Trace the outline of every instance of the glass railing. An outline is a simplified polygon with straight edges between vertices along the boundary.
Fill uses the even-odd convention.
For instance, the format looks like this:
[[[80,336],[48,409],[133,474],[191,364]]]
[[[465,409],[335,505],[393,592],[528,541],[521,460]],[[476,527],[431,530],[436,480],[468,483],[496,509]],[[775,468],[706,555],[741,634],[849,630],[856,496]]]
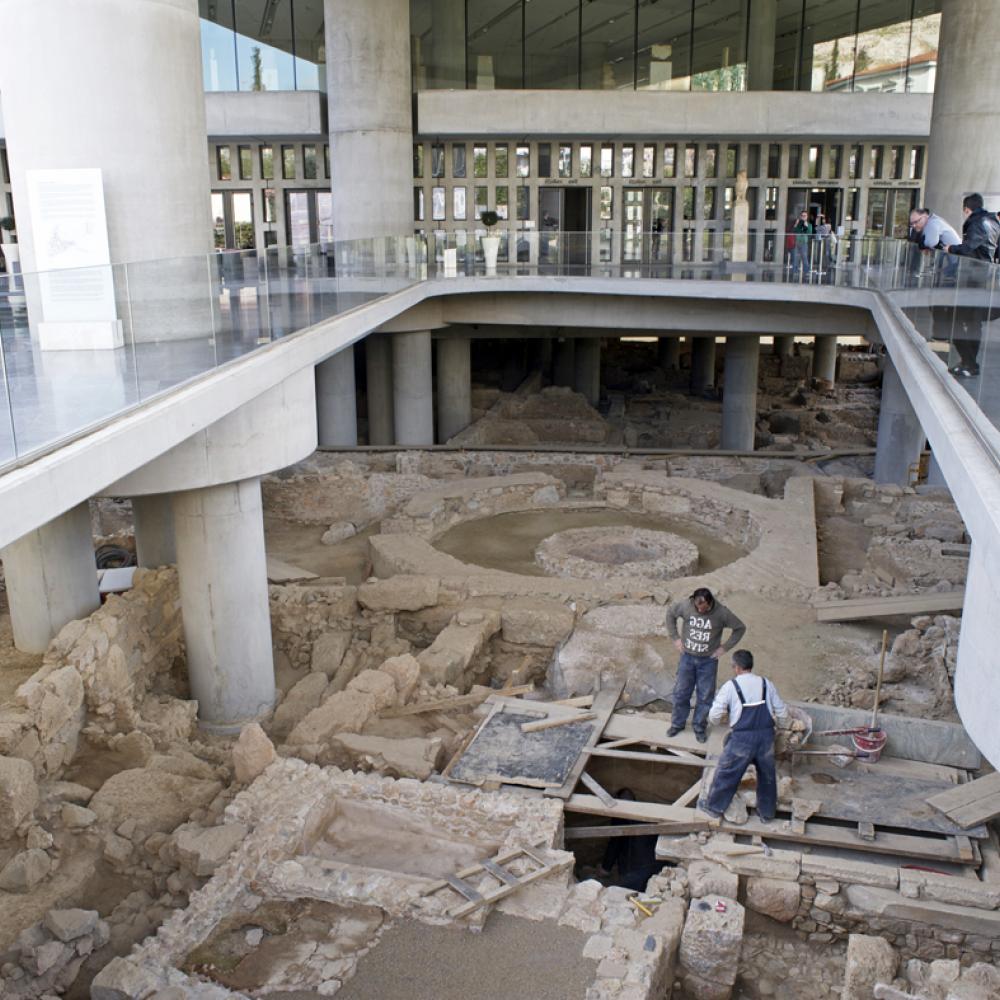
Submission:
[[[449,281],[474,276],[521,277],[569,276],[632,279],[695,279],[844,287],[886,291],[940,358],[942,378],[947,370],[993,422],[1000,426],[1000,269],[987,262],[922,251],[906,241],[855,235],[838,238],[801,237],[769,229],[750,231],[744,252],[734,253],[731,232],[691,228],[669,233],[644,232],[638,228],[585,233],[499,228],[492,233],[470,231],[218,253],[203,256],[53,272],[0,274],[0,470],[38,455],[188,381],[325,320],[424,280]],[[823,308],[821,295],[804,308]]]

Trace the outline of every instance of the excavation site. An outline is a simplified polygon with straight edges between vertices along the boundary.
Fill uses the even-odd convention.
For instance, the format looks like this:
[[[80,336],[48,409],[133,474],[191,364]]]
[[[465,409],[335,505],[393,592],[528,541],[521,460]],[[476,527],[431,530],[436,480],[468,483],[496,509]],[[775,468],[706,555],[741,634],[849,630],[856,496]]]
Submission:
[[[766,1000],[987,1000],[1000,997],[1000,782],[959,720],[953,688],[971,541],[952,497],[922,459],[903,486],[872,479],[885,357],[862,340],[841,343],[830,378],[813,375],[813,338],[761,344],[753,451],[721,450],[723,343],[703,385],[700,348],[688,337],[666,350],[654,338],[599,339],[597,391],[582,390],[572,376],[571,339],[472,341],[472,422],[441,445],[326,448],[261,480],[275,699],[250,722],[206,724],[187,658],[184,583],[173,564],[136,566],[137,513],[123,496],[97,498],[88,505],[104,600],[97,611],[63,626],[41,655],[16,649],[5,594],[0,634],[0,993],[9,1000],[164,1000],[244,998],[375,1000]],[[732,777],[729,756],[747,733],[764,732],[765,751]],[[707,692],[684,687],[688,658],[719,665]],[[732,677],[729,716],[700,716]],[[206,560],[230,557],[206,538]]]

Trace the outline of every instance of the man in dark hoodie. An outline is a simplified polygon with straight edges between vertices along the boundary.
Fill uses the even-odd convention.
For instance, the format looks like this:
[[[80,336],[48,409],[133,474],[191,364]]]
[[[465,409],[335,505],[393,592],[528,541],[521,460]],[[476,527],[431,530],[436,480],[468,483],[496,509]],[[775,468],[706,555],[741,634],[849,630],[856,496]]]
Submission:
[[[739,643],[746,632],[746,625],[727,608],[716,601],[708,588],[698,588],[687,600],[676,602],[668,608],[666,622],[667,631],[681,654],[673,694],[673,711],[668,736],[675,736],[684,729],[691,709],[690,702],[693,690],[697,694],[693,720],[694,733],[699,742],[706,742],[708,715],[715,694],[719,657]],[[726,628],[731,630],[729,638],[723,643],[722,634]],[[678,619],[682,620],[680,635],[677,626]]]

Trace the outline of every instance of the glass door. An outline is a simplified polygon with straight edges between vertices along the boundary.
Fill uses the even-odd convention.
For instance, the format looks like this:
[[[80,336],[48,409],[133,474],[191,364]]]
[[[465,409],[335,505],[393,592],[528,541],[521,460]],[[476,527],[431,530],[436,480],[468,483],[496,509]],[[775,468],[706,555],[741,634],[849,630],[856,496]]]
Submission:
[[[669,187],[624,188],[623,200],[622,263],[637,262],[649,264],[661,262],[669,263],[671,256],[671,235],[673,224],[674,189]]]
[[[252,250],[256,247],[253,211],[253,196],[251,191],[228,191],[216,191],[211,193],[211,208],[213,224],[213,241],[216,250]]]

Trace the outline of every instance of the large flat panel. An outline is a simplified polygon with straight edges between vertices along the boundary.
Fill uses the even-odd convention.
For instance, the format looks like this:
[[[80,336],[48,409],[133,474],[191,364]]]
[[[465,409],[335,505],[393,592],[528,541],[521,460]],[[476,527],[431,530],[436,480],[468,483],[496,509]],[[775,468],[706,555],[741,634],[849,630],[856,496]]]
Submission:
[[[323,136],[327,131],[324,95],[316,91],[266,91],[262,92],[222,92],[205,94],[207,132],[209,137],[294,136]]]

